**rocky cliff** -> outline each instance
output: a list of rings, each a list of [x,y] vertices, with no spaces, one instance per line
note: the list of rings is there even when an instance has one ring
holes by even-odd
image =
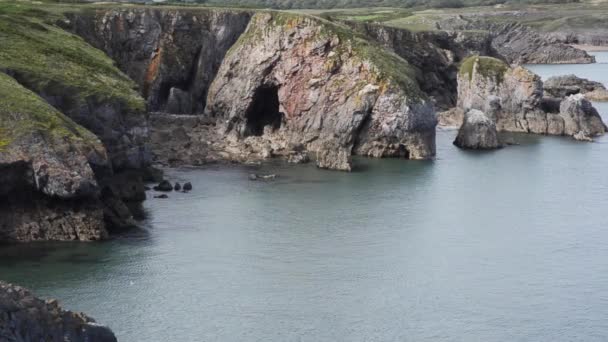
[[[506,61],[510,64],[558,64],[581,63],[595,63],[595,58],[584,51],[571,46],[548,38],[528,27],[517,22],[499,23],[479,17],[458,15],[437,22],[437,27],[442,30],[453,31],[483,31],[488,33],[491,38],[492,56]]]
[[[381,157],[431,158],[435,152],[434,138],[436,119],[432,106],[416,83],[412,68],[406,61],[357,35],[347,28],[317,18],[283,13],[256,13],[245,32],[227,54],[209,91],[206,114],[218,119],[218,127],[231,139],[254,148],[255,153],[281,153],[297,147],[316,154],[318,166],[334,169],[351,170],[351,154]]]
[[[590,103],[581,95],[574,95],[564,99],[557,99],[557,105],[547,106],[546,103],[549,99],[543,97],[543,84],[539,76],[520,66],[512,68],[505,63],[495,58],[474,56],[464,61],[458,75],[458,107],[466,112],[471,109],[476,109],[483,112],[495,122],[498,131],[521,132],[572,136],[580,140],[588,140],[597,135],[605,133],[606,129],[600,117]]]
[[[66,341],[109,342],[116,342],[117,340],[113,332],[107,327],[97,324],[94,319],[82,313],[76,313],[62,309],[55,300],[43,300],[36,297],[29,291],[23,288],[0,281],[0,340],[5,341],[23,342],[36,341],[51,341],[55,342]]]
[[[421,88],[433,101],[437,109],[447,109],[455,106],[457,97],[457,73],[460,62],[465,58],[471,55],[492,55],[491,37],[488,33],[475,31],[429,31],[417,32],[376,24],[347,21],[346,24],[387,48],[392,50],[407,61],[415,68],[415,77]]]
[[[19,85],[15,80],[0,72],[0,242],[9,242],[43,240],[96,240],[104,238],[107,234],[103,220],[103,213],[98,201],[99,189],[93,169],[101,170],[110,167],[105,148],[96,137],[53,108],[33,93]]]
[[[90,43],[108,54],[126,74],[138,84],[142,94],[147,99],[149,111],[182,114],[202,113],[205,106],[208,89],[227,51],[234,43],[245,29],[252,14],[247,11],[215,9],[174,9],[134,8],[132,9],[103,9],[69,15],[66,26]]]

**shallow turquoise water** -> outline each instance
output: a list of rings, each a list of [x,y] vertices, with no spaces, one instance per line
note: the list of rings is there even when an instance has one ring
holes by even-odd
[[[193,181],[194,191],[189,194],[173,193],[168,200],[150,199],[145,204],[149,216],[141,229],[108,242],[91,244],[46,244],[0,248],[0,278],[29,287],[41,295],[59,298],[66,307],[86,312],[112,327],[122,341],[606,341],[608,337],[608,160],[608,136],[590,144],[557,137],[518,136],[519,145],[488,153],[464,152],[451,145],[456,131],[440,131],[437,138],[438,156],[436,161],[358,160],[356,173],[322,171],[310,166],[266,165],[256,172],[277,172],[281,177],[275,182],[249,182],[246,175],[253,169],[241,166],[169,171],[170,179]],[[608,76],[608,65],[542,67],[544,73],[567,73],[593,67],[593,74]]]

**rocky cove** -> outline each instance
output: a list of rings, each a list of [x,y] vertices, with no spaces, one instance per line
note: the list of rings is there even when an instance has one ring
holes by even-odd
[[[439,119],[459,123],[471,109],[476,111],[474,123],[484,122],[498,131],[566,135],[587,141],[606,131],[598,112],[579,93],[596,92],[597,84],[563,81],[544,88],[538,77],[525,69],[508,64],[540,60],[541,46],[549,62],[591,62],[594,58],[582,51],[533,37],[539,48],[531,52],[529,41],[519,42],[528,30],[519,26],[506,26],[487,34],[471,31],[469,26],[449,27],[436,32],[416,32],[380,26],[328,21],[317,17],[284,12],[221,9],[121,6],[64,10],[61,15],[18,9],[2,16],[0,38],[13,48],[0,54],[0,169],[0,214],[0,243],[60,240],[92,241],[106,239],[110,233],[124,233],[141,224],[142,201],[148,197],[145,184],[163,180],[158,167],[203,166],[225,161],[254,165],[275,158],[297,163],[311,161],[320,168],[352,172],[359,157],[433,160],[436,155],[437,110],[451,109]],[[533,56],[526,60],[513,58],[517,55]],[[499,49],[514,41],[509,51]]]

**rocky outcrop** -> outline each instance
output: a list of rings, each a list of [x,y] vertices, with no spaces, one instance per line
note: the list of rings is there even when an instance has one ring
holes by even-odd
[[[587,99],[581,94],[574,94],[576,95],[571,95],[561,102],[560,109],[560,115],[564,121],[564,133],[562,134],[573,136],[576,140],[590,141],[595,136],[604,134],[606,131],[606,127],[597,111]]]
[[[68,27],[94,46],[106,52],[128,76],[138,84],[143,95],[147,99],[149,110],[179,114],[202,113],[205,106],[208,89],[227,51],[234,43],[245,29],[252,14],[248,11],[216,9],[193,9],[123,8],[121,9],[101,9],[89,12],[80,12],[69,16]]]
[[[406,61],[357,35],[348,29],[313,17],[283,13],[260,13],[254,15],[246,31],[227,54],[210,89],[206,112],[208,116],[218,118],[218,129],[232,141],[252,147],[262,158],[285,152],[292,146],[302,145],[317,158],[317,166],[348,171],[352,168],[351,155],[355,154],[376,157],[405,157],[415,159],[431,158],[435,153],[434,136],[436,120],[432,106],[418,87],[410,67]]]
[[[491,37],[492,56],[505,60],[510,64],[559,64],[582,63],[595,63],[595,58],[582,50],[547,38],[530,28],[517,22],[503,23],[498,23],[474,16],[465,16],[460,15],[436,22],[440,30],[457,31],[481,30],[489,33]]]
[[[349,26],[381,44],[385,47],[392,50],[411,64],[416,70],[415,76],[421,89],[433,100],[436,108],[444,110],[455,106],[457,97],[457,78],[458,66],[463,59],[473,54],[480,55],[492,55],[491,41],[489,33],[471,31],[439,31],[417,32],[376,24],[347,21]]]
[[[495,123],[492,119],[488,118],[484,113],[476,109],[472,109],[465,113],[465,114],[463,123],[454,142],[454,145],[466,149],[495,149],[501,147],[499,142],[498,135]]]
[[[43,300],[35,296],[29,291],[23,288],[0,281],[0,340],[5,341],[25,342],[30,341],[77,341],[100,342],[116,342],[117,340],[113,332],[108,328],[95,322],[95,320],[82,313],[67,311],[61,308],[56,300]]]
[[[522,67],[511,68],[502,61],[489,57],[473,56],[463,62],[458,77],[458,107],[465,111],[476,109],[480,110],[495,122],[498,131],[523,132],[545,134],[574,136],[580,134],[590,137],[605,133],[604,125],[596,111],[582,95],[568,98],[561,102],[559,113],[552,109],[557,105],[547,105],[547,99],[543,97],[543,85],[539,76]]]
[[[0,72],[0,242],[12,242],[42,240],[98,240],[107,236],[98,197],[99,187],[93,170],[108,170],[109,163],[105,149],[95,136],[66,117],[8,76]]]
[[[546,95],[561,98],[571,95],[578,94],[584,94],[587,99],[598,101],[608,101],[608,92],[602,83],[588,80],[589,79],[580,78],[574,75],[566,75],[562,76],[555,76],[548,79],[544,82],[544,91]]]

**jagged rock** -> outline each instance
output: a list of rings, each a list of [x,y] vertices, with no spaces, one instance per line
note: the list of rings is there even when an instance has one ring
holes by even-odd
[[[351,170],[351,154],[375,157],[407,156],[412,159],[432,158],[435,152],[434,138],[436,118],[431,104],[417,86],[416,80],[410,76],[411,68],[404,60],[363,39],[351,39],[342,35],[342,28],[315,18],[285,13],[260,13],[255,14],[246,31],[226,56],[210,89],[206,111],[207,115],[218,118],[218,129],[241,151],[248,149],[261,156],[263,146],[272,145],[274,155],[286,151],[289,145],[295,143],[303,144],[308,152],[316,153],[318,166],[342,170]]]
[[[486,116],[483,112],[475,109],[470,109],[465,115],[463,123],[454,142],[455,145],[461,148],[470,149],[494,149],[502,147],[498,139],[498,135],[494,121]]]
[[[176,191],[180,191],[181,190],[181,186],[179,182],[176,182],[174,186],[174,190]]]
[[[560,115],[564,120],[564,134],[573,136],[578,140],[591,141],[593,137],[606,133],[606,127],[597,111],[587,99],[581,94],[575,94],[577,95],[572,95],[563,100],[560,106]]]
[[[559,98],[563,98],[575,94],[584,94],[587,99],[599,101],[608,101],[608,92],[602,83],[588,80],[589,79],[580,78],[574,75],[565,75],[563,76],[557,76],[551,77],[544,82],[544,88],[545,94]]]
[[[153,189],[157,191],[169,192],[173,190],[173,186],[169,181],[165,180],[164,180],[161,182],[156,186]]]
[[[192,184],[190,182],[186,182],[183,187],[183,191],[191,191],[193,188]]]
[[[38,240],[99,240],[108,236],[103,220],[102,207],[99,201],[99,187],[93,169],[103,173],[110,168],[106,152],[99,139],[50,106],[34,93],[24,88],[7,75],[0,73],[0,242],[22,242]]]
[[[95,320],[82,313],[76,313],[62,309],[55,300],[43,300],[36,297],[29,291],[23,288],[0,281],[0,340],[21,342],[32,341],[77,341],[100,342],[116,342],[117,340],[113,332],[108,328],[95,322]]]
[[[543,85],[539,77],[523,67],[511,68],[503,62],[494,58],[474,56],[468,59],[462,64],[458,78],[458,106],[464,110],[477,109],[486,113],[488,117],[494,121],[498,131],[521,132],[573,136],[582,130],[588,137],[604,133],[604,124],[590,102],[584,99],[583,95],[568,98],[560,102],[560,110],[556,112],[557,101],[543,97]]]

